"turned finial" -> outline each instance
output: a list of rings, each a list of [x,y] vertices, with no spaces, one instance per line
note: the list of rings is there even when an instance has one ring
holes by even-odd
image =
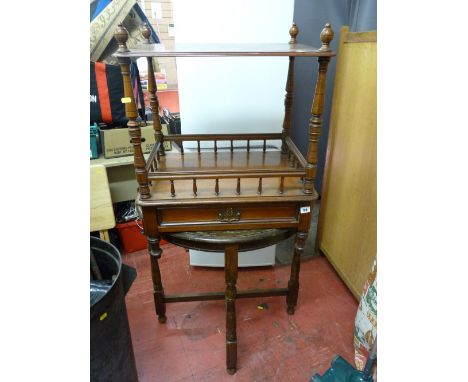
[[[151,30],[147,22],[146,22],[142,25],[141,32],[142,34],[145,39],[145,43],[150,43]]]
[[[124,27],[122,23],[119,23],[118,27],[114,33],[114,38],[117,40],[118,44],[118,52],[127,52],[129,51],[126,45],[126,43],[128,39],[128,32],[126,28]]]
[[[334,36],[334,32],[332,28],[330,23],[326,23],[325,26],[321,32],[320,37],[322,44],[321,48],[319,49],[322,51],[329,51],[330,49],[329,45],[331,41],[332,41]]]
[[[295,44],[297,43],[296,38],[299,32],[299,30],[295,22],[293,22],[293,23],[290,29],[289,28],[289,33],[291,37],[289,44]]]

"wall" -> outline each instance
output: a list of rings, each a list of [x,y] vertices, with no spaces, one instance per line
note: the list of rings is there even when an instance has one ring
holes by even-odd
[[[172,47],[174,43],[174,37],[169,34],[169,25],[174,23],[173,19],[172,0],[160,0],[156,1],[144,0],[138,0],[138,2],[144,11],[161,41],[166,47]],[[166,74],[168,89],[177,89],[177,84],[178,80],[176,62],[175,58],[158,58],[157,61],[158,66],[155,71],[165,70]],[[161,8],[161,13],[155,15],[152,11]],[[146,59],[145,63],[142,67],[143,71],[146,72]]]
[[[294,11],[294,19],[299,28],[298,42],[320,47],[320,33],[326,21],[331,23],[336,35],[331,45],[332,49],[336,52],[339,38],[339,31],[343,25],[351,25],[350,31],[376,30],[376,0],[350,0],[346,1],[340,0],[295,0]],[[317,62],[306,58],[296,58],[295,76],[296,80],[293,109],[292,138],[301,151],[305,155],[307,151],[308,133],[308,122],[310,118],[311,101],[314,93],[317,70]],[[323,125],[319,141],[318,168],[315,185],[318,192],[321,191],[328,135],[329,119],[330,115],[336,64],[336,57],[330,61],[327,79],[325,109],[323,116]]]
[[[253,58],[238,57],[234,58],[177,58],[179,85],[179,97],[183,133],[246,132],[281,132],[284,113],[284,99],[288,60],[280,57],[261,57]],[[187,43],[202,42],[208,43],[227,42],[233,43],[289,41],[289,29],[292,23],[294,0],[240,0],[234,1],[192,0],[173,0],[177,43]]]

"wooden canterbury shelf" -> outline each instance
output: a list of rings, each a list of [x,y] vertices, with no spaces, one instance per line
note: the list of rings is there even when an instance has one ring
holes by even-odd
[[[141,29],[146,42],[130,50],[127,46],[128,31],[120,24],[114,35],[118,43],[117,57],[121,67],[124,85],[124,98],[129,132],[134,150],[134,166],[139,189],[137,201],[142,209],[145,234],[148,239],[156,312],[161,323],[166,321],[166,303],[225,298],[227,310],[226,327],[226,366],[230,374],[236,371],[237,345],[235,310],[235,299],[259,296],[286,296],[288,314],[294,313],[298,298],[300,261],[310,226],[313,203],[317,198],[314,182],[317,168],[317,148],[322,122],[327,66],[333,54],[329,46],[334,34],[330,24],[326,24],[320,36],[321,48],[296,43],[298,28],[294,23],[289,32],[290,42],[281,44],[176,44],[174,48],[168,49],[161,45],[148,43],[151,31],[146,25]],[[283,128],[282,133],[163,135],[158,117],[154,122],[156,144],[147,159],[142,153],[141,134],[129,70],[130,61],[146,56],[148,65],[148,88],[153,115],[159,115],[159,105],[152,57],[218,57],[222,56],[283,56],[289,59]],[[225,255],[226,291],[180,295],[165,295],[158,263],[162,253],[159,243],[162,237],[173,243],[189,248],[207,250],[224,249]],[[238,251],[265,247],[285,239],[292,233],[296,234],[290,281],[287,288],[237,292],[236,288]],[[308,150],[305,158],[290,138],[294,84],[294,57],[318,57],[318,75],[308,128]],[[164,152],[164,140],[170,140],[174,149],[170,152]]]
[[[269,183],[269,187],[278,182],[276,196],[299,196],[300,187],[298,182],[291,178],[301,178],[302,193],[309,196],[306,200],[310,200],[317,196],[313,184],[316,172],[317,160],[317,146],[323,108],[325,76],[329,60],[334,55],[329,46],[333,36],[331,26],[327,24],[321,34],[322,46],[318,48],[303,44],[298,44],[296,40],[298,29],[295,23],[290,30],[290,43],[260,44],[176,44],[170,49],[161,44],[151,44],[149,39],[150,29],[145,25],[142,30],[145,42],[130,50],[127,46],[128,32],[120,25],[115,34],[119,49],[114,55],[120,62],[124,81],[126,110],[129,121],[128,125],[134,148],[136,176],[139,184],[139,198],[147,205],[152,201],[158,204],[169,195],[175,199],[189,199],[189,193],[186,182],[192,180],[192,197],[197,198],[202,192],[198,190],[203,180],[213,179],[212,189],[217,197],[229,197],[220,180],[237,180],[233,193],[238,196],[245,194],[242,190],[242,184],[248,185],[247,190],[251,190],[253,178],[257,178],[257,196],[273,196],[271,191],[263,192],[263,182]],[[285,102],[285,116],[282,134],[226,134],[172,135],[164,136],[158,119],[154,122],[156,143],[147,161],[141,151],[141,138],[129,75],[128,65],[132,59],[146,57],[148,64],[148,90],[150,94],[150,103],[154,113],[158,116],[159,106],[156,93],[157,89],[154,78],[153,57],[217,57],[221,56],[289,56],[289,66]],[[309,127],[309,147],[306,161],[290,138],[291,115],[294,80],[294,57],[319,57],[319,74]],[[179,149],[178,154],[166,156],[162,142],[170,139]],[[272,153],[266,149],[269,140],[282,140],[281,153]],[[231,153],[230,157],[218,152],[218,142],[229,141],[231,145]],[[184,144],[188,141],[197,142],[197,154],[184,152]],[[263,150],[259,153],[250,149],[250,142],[263,139]],[[246,141],[246,154],[239,154],[237,147],[238,141]],[[212,154],[206,153],[206,145],[201,149],[201,143],[212,142]],[[204,181],[202,189],[204,196],[209,187]]]
[[[289,137],[285,139],[282,134],[221,134],[219,135],[175,135],[165,136],[164,140],[171,140],[179,150],[159,155],[160,145],[156,145],[146,161],[145,167],[148,171],[147,177],[150,183],[150,198],[146,199],[143,204],[166,205],[177,204],[182,200],[194,199],[207,201],[229,197],[242,201],[250,197],[269,197],[296,196],[303,200],[313,200],[317,193],[304,194],[303,187],[307,162]],[[268,149],[268,140],[284,140],[285,144],[282,152],[279,146],[274,150]],[[190,151],[184,150],[183,142],[196,141],[196,147]],[[210,145],[202,148],[201,142],[206,142]],[[224,147],[219,145],[225,143]]]

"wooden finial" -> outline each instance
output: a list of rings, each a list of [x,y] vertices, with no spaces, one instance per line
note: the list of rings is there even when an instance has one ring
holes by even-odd
[[[120,23],[119,24],[114,34],[114,38],[117,40],[118,44],[118,52],[127,52],[129,51],[126,45],[127,40],[129,35],[127,29],[122,25],[124,24]]]
[[[332,41],[334,36],[334,32],[332,28],[330,23],[326,23],[325,26],[321,32],[320,37],[322,44],[321,48],[318,50],[323,51],[327,51],[331,50],[329,46],[330,42]]]
[[[291,38],[289,42],[289,44],[295,44],[297,43],[296,38],[299,32],[299,30],[295,22],[294,21],[289,31]]]
[[[146,22],[142,25],[141,32],[146,41],[144,42],[149,44],[150,42],[151,31],[150,27],[149,27],[147,22]]]

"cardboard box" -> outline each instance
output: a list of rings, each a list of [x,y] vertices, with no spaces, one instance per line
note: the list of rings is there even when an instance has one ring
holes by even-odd
[[[133,146],[130,142],[130,138],[127,127],[118,129],[101,130],[101,138],[103,154],[105,158],[112,158],[133,155]],[[141,127],[141,133],[142,141],[141,146],[144,153],[149,153],[153,148],[155,141],[153,126],[152,123],[145,126]],[[171,142],[164,142],[164,147],[166,151],[170,151],[172,149]],[[162,131],[164,135],[168,134],[167,125],[162,125]]]

